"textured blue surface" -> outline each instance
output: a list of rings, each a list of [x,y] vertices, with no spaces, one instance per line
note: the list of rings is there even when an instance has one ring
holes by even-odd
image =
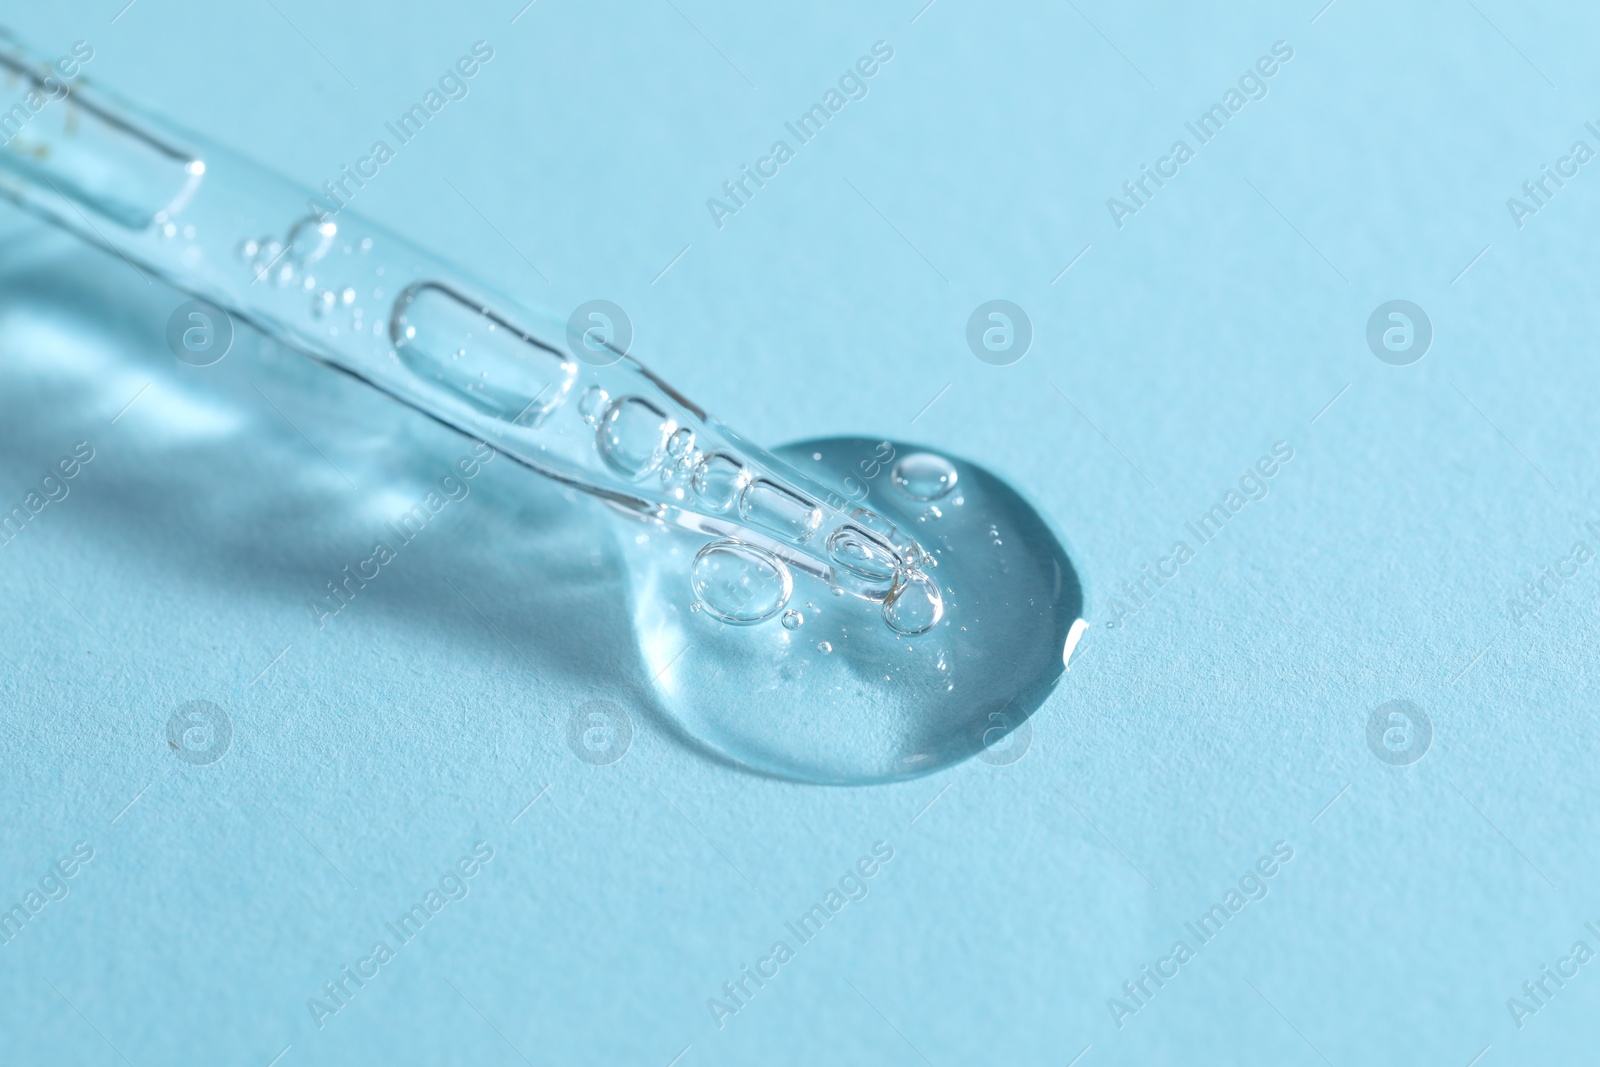
[[[1533,998],[1522,988],[1584,943],[1600,952],[1593,702],[1598,567],[1587,562],[1521,620],[1507,603],[1582,542],[1597,550],[1595,258],[1600,178],[1591,162],[1519,226],[1506,201],[1600,127],[1593,9],[1487,0],[1206,5],[830,4],[780,10],[688,0],[626,4],[248,4],[8,4],[11,26],[51,55],[91,41],[89,76],[316,187],[353,161],[477,39],[496,59],[361,195],[357,207],[560,313],[598,296],[629,309],[642,358],[687,393],[763,443],[839,433],[912,439],[968,457],[1011,479],[1072,540],[1097,624],[1014,765],[973,762],[906,785],[853,789],[785,785],[708,762],[661,728],[629,636],[613,517],[500,462],[323,632],[305,602],[471,447],[459,438],[247,332],[226,361],[204,371],[174,363],[161,338],[177,295],[8,211],[0,289],[0,502],[9,509],[81,440],[96,456],[1,554],[0,903],[20,902],[80,840],[94,852],[0,951],[0,1028],[7,1062],[38,1064],[644,1063],[992,1063],[1553,1064],[1594,1056],[1600,963]],[[894,53],[852,101],[720,230],[705,204],[880,40]],[[965,348],[967,315],[997,296],[1026,308],[1037,336],[1021,363],[990,367]],[[590,767],[567,748],[570,713],[595,697],[630,708],[637,735],[620,763]],[[1421,362],[1391,367],[1364,340],[1372,309],[1397,297],[1423,306],[1436,334]],[[1380,763],[1366,742],[1371,709],[1399,697],[1432,718],[1432,749],[1409,767]],[[167,718],[190,699],[224,706],[235,734],[218,763],[188,765],[167,745]],[[1294,457],[1205,545],[1185,531],[1281,440]],[[1294,54],[1204,146],[1185,130],[1281,40]],[[787,930],[880,843],[894,853],[809,943]],[[1119,227],[1106,203],[1181,138],[1195,155]],[[394,955],[321,1027],[306,1003],[381,940]],[[781,941],[794,955],[721,1027],[707,1003]],[[1195,557],[1143,603],[1124,590],[1182,539]],[[1205,945],[1188,927],[1242,881],[1259,892]],[[1164,986],[1124,992],[1182,939],[1193,955]],[[433,888],[441,908],[407,944],[386,929]]]

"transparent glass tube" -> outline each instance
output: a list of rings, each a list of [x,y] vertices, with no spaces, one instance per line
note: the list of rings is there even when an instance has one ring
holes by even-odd
[[[574,352],[564,322],[496,291],[428,251],[350,212],[319,209],[305,190],[270,171],[78,80],[69,84],[0,30],[0,72],[46,99],[0,151],[0,193],[47,220],[115,253],[146,272],[218,306],[292,347],[342,370],[540,472],[632,511],[736,543],[704,569],[707,584],[731,586],[735,603],[718,616],[735,623],[757,621],[737,603],[754,586],[771,583],[772,560],[797,568],[846,593],[881,603],[884,622],[902,634],[925,633],[944,613],[939,586],[926,575],[933,558],[890,521],[803,475],[716,421],[631,356],[602,345]]]

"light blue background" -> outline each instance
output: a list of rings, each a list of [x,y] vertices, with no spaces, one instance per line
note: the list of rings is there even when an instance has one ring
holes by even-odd
[[[178,296],[7,211],[0,307],[0,500],[8,508],[77,439],[98,456],[16,542],[1,550],[0,898],[10,903],[80,838],[96,857],[0,954],[0,1030],[8,1063],[59,1064],[623,1063],[1005,1063],[1550,1064],[1594,1056],[1600,964],[1590,964],[1519,1032],[1505,1002],[1600,920],[1593,709],[1596,565],[1520,626],[1505,603],[1597,520],[1595,241],[1600,183],[1592,163],[1519,231],[1504,203],[1600,119],[1593,10],[1492,0],[1116,6],[991,3],[764,5],[669,2],[492,4],[191,3],[8,5],[5,20],[49,55],[91,41],[90,77],[315,187],[353,160],[477,38],[496,59],[361,195],[356,207],[558,313],[599,296],[630,310],[642,359],[688,394],[762,442],[849,433],[917,441],[978,461],[1013,481],[1072,540],[1097,623],[1014,766],[971,763],[906,785],[841,790],[780,783],[706,762],[662,729],[627,634],[613,517],[500,462],[325,633],[314,631],[304,603],[468,447],[461,439],[251,334],[207,372],[175,364],[160,337]],[[1296,50],[1269,88],[1120,231],[1104,204],[1279,39]],[[896,52],[870,86],[719,232],[704,203],[881,38]],[[1279,439],[1296,457],[1149,607],[1112,629],[1104,606]],[[880,839],[896,858],[746,1009],[717,1029],[705,1004]],[[1254,903],[1120,1031],[1105,1004],[1280,839],[1296,854]],[[320,1032],[304,1005],[479,839],[496,859]],[[1372,308],[1393,297],[1422,304],[1437,332],[1426,359],[1399,369],[1374,359],[1362,336]],[[639,732],[624,761],[590,768],[566,748],[567,717],[596,696],[628,706]],[[1027,308],[1037,337],[1022,363],[996,369],[965,349],[966,316],[994,296]],[[1367,750],[1367,713],[1396,696],[1426,708],[1436,737],[1420,764],[1394,769]],[[220,763],[191,768],[166,747],[166,718],[190,698],[225,705],[237,733]]]

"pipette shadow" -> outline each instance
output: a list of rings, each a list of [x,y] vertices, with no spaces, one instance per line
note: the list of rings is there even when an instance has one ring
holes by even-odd
[[[326,625],[411,631],[504,671],[526,672],[532,728],[564,731],[572,705],[601,694],[640,709],[663,730],[682,736],[657,708],[632,636],[625,565],[613,546],[621,518],[598,503],[497,457],[469,480],[456,463],[473,455],[474,442],[240,324],[227,358],[203,369],[178,362],[165,342],[168,317],[189,298],[116,258],[31,223],[5,241],[0,256],[0,462],[18,500],[74,442],[89,441],[97,456],[69,486],[71,502],[16,538],[65,537],[87,543],[150,589],[186,589],[189,603],[236,624],[241,615],[260,620],[261,630],[309,641],[318,631],[312,603],[335,608],[326,583],[340,582],[383,541],[396,551],[396,579],[376,578]],[[159,621],[136,601],[119,610],[118,627],[161,651],[164,670],[182,670],[183,653],[163,647]],[[449,501],[408,544],[397,539],[392,523],[431,493]],[[29,566],[28,548],[11,545],[1,566]],[[357,694],[357,672],[331,682]],[[465,619],[443,633],[438,619]]]

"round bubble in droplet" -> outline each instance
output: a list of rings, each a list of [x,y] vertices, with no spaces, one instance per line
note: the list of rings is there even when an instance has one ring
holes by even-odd
[[[753,545],[729,539],[707,544],[696,556],[691,568],[691,583],[695,594],[705,611],[728,623],[740,625],[754,624],[770,618],[784,608],[792,593],[792,577],[786,565],[770,553]]]
[[[896,488],[913,499],[921,501],[935,500],[949,493],[954,487],[958,479],[957,470],[947,459],[931,453],[921,452],[905,456],[893,468],[891,478]]]
[[[804,617],[802,613],[792,609],[784,612],[781,618],[781,623],[784,628],[791,631],[796,630],[802,626],[804,622]]]

